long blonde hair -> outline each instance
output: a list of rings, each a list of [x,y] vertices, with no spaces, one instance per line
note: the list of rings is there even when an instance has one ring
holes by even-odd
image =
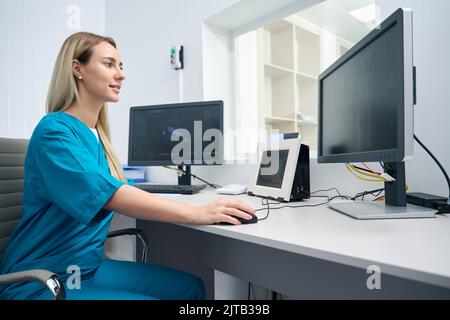
[[[64,42],[60,50],[56,60],[48,92],[46,105],[47,113],[62,111],[66,110],[74,101],[80,102],[80,98],[78,90],[78,80],[74,75],[72,71],[72,62],[75,58],[82,64],[88,63],[93,51],[94,46],[102,42],[107,42],[116,48],[116,43],[112,38],[100,36],[92,33],[84,32],[80,32],[70,35]],[[125,182],[124,172],[118,159],[112,147],[107,107],[105,103],[100,112],[96,128],[103,146],[109,166],[112,175],[118,179]]]

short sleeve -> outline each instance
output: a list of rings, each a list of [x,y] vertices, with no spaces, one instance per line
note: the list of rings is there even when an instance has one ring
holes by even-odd
[[[43,134],[40,138],[35,150],[35,159],[43,181],[43,194],[52,202],[81,222],[87,225],[98,214],[115,192],[123,183],[112,176],[109,171],[101,167],[98,162],[70,131],[60,130],[52,130]]]

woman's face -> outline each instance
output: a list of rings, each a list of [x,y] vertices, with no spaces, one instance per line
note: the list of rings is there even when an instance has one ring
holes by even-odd
[[[120,88],[125,77],[122,68],[121,58],[118,50],[107,42],[102,42],[94,47],[93,52],[88,63],[84,65],[79,64],[79,71],[76,73],[83,78],[79,82],[80,86],[84,86],[84,91],[92,98],[101,101],[101,103],[110,102],[117,102],[119,99]]]

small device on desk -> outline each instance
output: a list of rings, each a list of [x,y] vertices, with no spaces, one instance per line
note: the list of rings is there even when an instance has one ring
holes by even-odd
[[[216,192],[222,194],[235,195],[242,194],[247,192],[247,187],[246,185],[234,184],[229,184],[231,185],[227,185],[216,190]]]
[[[281,202],[296,201],[300,201],[309,198],[310,194],[309,153],[309,147],[301,143],[301,139],[298,133],[283,134],[280,141],[265,144],[261,144],[258,149],[260,150],[259,155],[258,164],[250,185],[247,194],[271,198]]]
[[[180,194],[194,194],[204,189],[207,185],[166,185],[146,183],[136,183],[134,186],[142,190],[153,193],[159,193]]]

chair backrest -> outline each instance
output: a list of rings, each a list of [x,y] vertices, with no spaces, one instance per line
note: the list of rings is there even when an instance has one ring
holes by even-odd
[[[22,207],[22,199],[24,179],[24,161],[28,143],[27,139],[0,138],[0,263],[3,257],[3,254],[10,236],[21,217],[23,212]]]

